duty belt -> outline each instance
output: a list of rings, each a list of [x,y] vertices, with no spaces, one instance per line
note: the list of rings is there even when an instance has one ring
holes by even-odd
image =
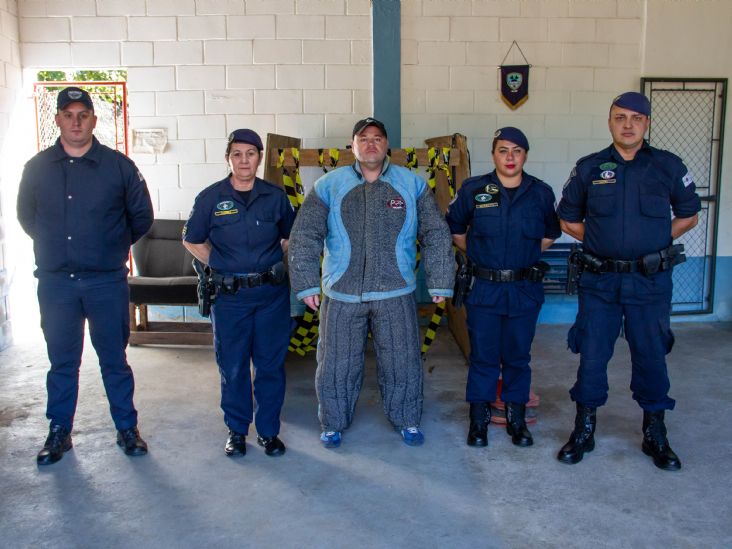
[[[488,269],[476,266],[473,266],[473,274],[478,278],[495,282],[509,282],[527,280],[534,282],[538,282],[542,281],[546,273],[549,269],[549,265],[544,262],[539,262],[538,264],[531,267],[519,269],[507,270]]]
[[[598,257],[586,252],[582,253],[580,257],[585,269],[591,272],[598,273],[633,273],[638,272],[646,275],[650,275],[660,271],[666,271],[671,269],[675,266],[686,261],[686,257],[683,244],[677,244],[662,250],[648,254],[636,260],[625,260],[605,259]]]
[[[212,279],[218,290],[224,293],[235,293],[241,288],[253,288],[271,282],[272,278],[270,272],[256,273],[244,275],[230,275],[217,273],[213,273]]]

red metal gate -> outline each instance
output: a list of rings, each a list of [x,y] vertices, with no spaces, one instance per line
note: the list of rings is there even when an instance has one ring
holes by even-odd
[[[54,144],[59,134],[59,130],[55,123],[56,105],[56,98],[60,90],[68,86],[73,85],[88,91],[92,98],[97,119],[97,125],[94,133],[98,140],[109,147],[127,154],[128,148],[127,93],[125,82],[65,82],[48,81],[34,83],[38,151],[42,150]]]

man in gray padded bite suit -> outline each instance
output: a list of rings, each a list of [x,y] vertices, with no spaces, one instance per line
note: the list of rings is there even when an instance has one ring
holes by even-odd
[[[319,179],[301,207],[291,234],[289,250],[289,270],[293,290],[312,310],[320,307],[320,334],[317,353],[316,390],[319,402],[319,418],[322,428],[321,441],[327,449],[341,445],[341,431],[349,427],[362,383],[367,335],[371,330],[377,360],[378,380],[386,415],[408,445],[421,445],[425,439],[419,427],[423,400],[423,367],[420,357],[415,291],[416,239],[419,239],[429,293],[436,304],[451,296],[454,268],[449,230],[425,181],[408,169],[390,164],[386,154],[389,146],[385,126],[373,117],[358,121],[353,130],[354,164],[333,170]],[[324,255],[321,281],[320,268],[321,251]],[[320,305],[321,282],[324,297]]]

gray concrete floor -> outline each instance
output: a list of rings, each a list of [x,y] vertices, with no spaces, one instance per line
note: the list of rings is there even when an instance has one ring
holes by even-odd
[[[532,427],[536,445],[528,449],[513,447],[503,429],[492,425],[487,449],[470,448],[465,445],[467,405],[463,401],[466,367],[446,327],[440,332],[427,360],[423,425],[427,440],[422,448],[405,447],[382,414],[371,355],[355,421],[339,450],[325,450],[318,442],[313,356],[288,359],[288,386],[281,436],[289,448],[285,457],[272,459],[251,443],[245,458],[229,459],[221,452],[226,434],[218,404],[219,383],[211,348],[134,347],[127,353],[136,375],[140,429],[150,446],[149,456],[129,459],[118,449],[93,349],[87,343],[81,375],[81,389],[72,449],[58,464],[38,469],[34,458],[46,435],[44,383],[47,361],[42,340],[14,346],[0,354],[0,545],[4,547],[496,547],[730,547],[732,535],[730,484],[732,458],[732,324],[680,324],[674,326],[678,341],[669,359],[676,410],[667,416],[671,443],[684,462],[681,472],[658,471],[640,450],[641,411],[630,397],[627,344],[620,339],[610,369],[611,393],[609,404],[598,412],[597,449],[576,466],[561,465],[554,457],[570,431],[575,410],[567,395],[578,360],[565,349],[566,326],[540,325],[533,350],[534,388],[541,398],[538,423]]]

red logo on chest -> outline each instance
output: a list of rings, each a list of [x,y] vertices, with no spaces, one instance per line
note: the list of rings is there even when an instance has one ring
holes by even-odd
[[[395,198],[397,199],[391,199],[387,200],[387,206],[392,209],[400,210],[404,210],[405,208],[405,204],[404,200],[400,198]]]

